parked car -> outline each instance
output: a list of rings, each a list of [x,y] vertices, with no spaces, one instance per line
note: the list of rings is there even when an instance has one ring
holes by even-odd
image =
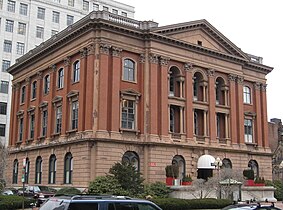
[[[22,196],[24,193],[24,197],[33,198],[36,200],[36,206],[38,207],[50,197],[52,197],[55,195],[56,191],[56,190],[53,189],[48,187],[49,186],[31,185],[29,186],[27,186],[24,191],[18,191],[18,195]]]
[[[223,210],[282,210],[279,208],[275,207],[273,203],[270,205],[262,205],[259,203],[255,204],[236,204],[230,205],[222,209]]]
[[[18,191],[17,189],[13,188],[5,188],[1,194],[4,195],[17,195]]]
[[[41,207],[40,210],[163,210],[152,202],[147,200],[133,199],[128,197],[120,196],[103,196],[81,195],[77,195],[73,196],[61,196],[49,198]]]

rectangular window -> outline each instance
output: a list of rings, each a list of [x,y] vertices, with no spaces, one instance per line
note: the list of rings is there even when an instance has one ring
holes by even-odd
[[[244,103],[249,104],[251,104],[251,90],[248,86],[244,86],[243,89],[243,97]]]
[[[40,7],[38,7],[37,18],[40,19],[44,20],[45,18],[45,9]]]
[[[94,3],[93,6],[93,11],[99,11],[99,5]]]
[[[15,3],[16,5],[15,1],[8,0],[7,9],[9,12],[15,12]]]
[[[22,105],[25,101],[25,96],[26,88],[24,85],[21,90],[21,103]]]
[[[24,43],[17,42],[17,54],[19,55],[23,55],[24,54],[24,50],[25,46]]]
[[[57,107],[56,112],[56,117],[55,128],[55,132],[56,134],[61,132],[62,120],[62,106],[58,106],[60,107]]]
[[[44,110],[42,113],[42,136],[45,137],[46,137],[47,131],[47,126],[48,114],[47,110]]]
[[[103,7],[103,11],[108,11],[110,9],[108,7],[104,6]]]
[[[19,22],[18,25],[18,34],[25,35],[26,33],[26,24],[24,23]]]
[[[123,99],[122,104],[122,119],[121,124],[122,128],[129,129],[135,129],[135,101],[131,100],[127,100]]]
[[[67,15],[67,26],[71,25],[71,23],[72,25],[74,21],[74,17],[70,15]]]
[[[35,119],[35,115],[32,113],[30,116],[30,139],[33,139],[34,137],[34,127]]]
[[[74,7],[74,0],[68,0],[68,6],[70,6]]]
[[[2,72],[7,72],[7,70],[10,66],[11,62],[8,60],[3,60],[2,63]]]
[[[244,126],[245,138],[245,142],[248,143],[252,143],[253,141],[253,123],[251,119],[245,119],[244,122]]]
[[[60,15],[60,13],[55,11],[53,11],[52,21],[55,23],[59,23]]]
[[[78,128],[78,110],[79,106],[78,101],[74,101],[72,104],[72,108],[71,121],[72,121],[71,125],[71,129],[73,130]]]
[[[0,124],[0,136],[5,137],[5,131],[6,125],[4,124]]]
[[[19,121],[19,141],[22,141],[23,139],[23,118],[20,118]]]
[[[87,1],[83,1],[83,10],[85,11],[89,11],[89,2]]]
[[[5,31],[6,30],[8,32],[13,32],[14,22],[15,21],[9,20],[7,18],[6,23]]]
[[[37,26],[36,31],[36,37],[39,38],[43,39],[44,35],[44,28],[42,27]]]
[[[118,10],[114,9],[112,9],[112,13],[115,14],[119,15],[118,14]]]
[[[127,17],[127,13],[125,12],[121,12],[121,15],[125,17]]]
[[[28,5],[26,4],[20,3],[20,12],[18,12],[22,15],[23,15],[27,16]]]
[[[2,11],[3,5],[3,0],[0,0],[0,8]]]
[[[4,93],[8,94],[9,81],[8,83],[8,81],[4,81],[2,80],[0,84],[0,93]]]
[[[4,40],[4,52],[11,53],[12,51],[12,41],[6,40]]]
[[[0,114],[5,115],[7,114],[7,103],[3,102],[0,102]]]

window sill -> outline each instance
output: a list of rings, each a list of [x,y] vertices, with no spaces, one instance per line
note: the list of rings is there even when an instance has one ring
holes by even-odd
[[[31,102],[36,100],[36,98],[33,98],[32,97]]]
[[[120,131],[121,133],[125,132],[129,132],[136,133],[137,136],[140,132],[140,130],[133,129],[121,128],[120,127]]]
[[[68,134],[73,133],[78,131],[78,129],[72,129],[65,132]]]
[[[47,137],[45,136],[39,136],[38,138],[39,142],[41,140],[43,140]]]
[[[60,135],[62,133],[54,133],[50,135],[53,137],[55,137]]]
[[[22,141],[18,141],[17,140],[16,145],[22,144]]]
[[[80,82],[78,81],[72,81],[72,85],[74,85]]]
[[[245,142],[246,145],[257,146],[257,143],[251,142]]]
[[[29,143],[33,141],[35,139],[33,138],[28,138],[30,139],[26,139],[26,143]]]
[[[137,81],[133,81],[127,80],[122,79],[123,82],[134,83],[132,84],[137,84]]]
[[[57,91],[59,91],[63,89],[63,87],[58,88],[57,86]]]

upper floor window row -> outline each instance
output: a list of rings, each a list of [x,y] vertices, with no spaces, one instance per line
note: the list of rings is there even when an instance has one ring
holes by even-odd
[[[11,0],[8,0],[7,9],[7,11],[11,12],[15,12],[15,10],[16,2]]]

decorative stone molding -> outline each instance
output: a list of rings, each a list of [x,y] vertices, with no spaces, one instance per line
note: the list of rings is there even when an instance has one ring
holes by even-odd
[[[43,73],[44,72],[41,71],[37,72],[37,76],[40,81],[43,77]]]
[[[193,68],[193,64],[191,63],[185,63],[184,66],[184,70],[187,71],[194,69]]]
[[[231,82],[235,82],[236,81],[237,75],[229,74],[228,76],[228,80]]]
[[[153,63],[158,64],[158,55],[150,53],[149,55],[149,59],[150,63]]]
[[[54,72],[58,69],[57,68],[55,64],[52,65],[48,67]]]
[[[243,84],[244,80],[244,77],[240,76],[237,76],[237,80],[236,80],[238,84]]]
[[[14,90],[19,90],[20,86],[20,83],[18,82],[14,84],[13,83],[12,88]]]
[[[207,71],[207,75],[210,77],[214,77],[215,75],[215,70],[213,69],[208,69]]]
[[[48,102],[46,101],[44,101],[40,103],[39,108],[41,109],[48,106]]]
[[[95,44],[91,44],[87,46],[88,55],[93,54],[95,54]]]
[[[111,47],[110,45],[106,44],[100,43],[100,53],[109,55],[109,51]]]
[[[165,66],[167,66],[170,59],[169,57],[160,56],[159,61],[160,65]]]
[[[28,76],[25,80],[26,83],[29,84],[31,80],[30,76],[29,78]]]
[[[113,47],[111,48],[112,50],[112,56],[117,57],[121,57],[121,55],[122,49],[117,47]]]
[[[145,63],[145,54],[140,54],[140,58],[139,59],[140,63]]]
[[[84,49],[80,50],[80,54],[81,58],[86,58],[88,54],[88,52],[87,48],[82,48]]]
[[[65,59],[64,57],[64,66],[69,66],[71,63],[70,57],[68,55]]]
[[[266,91],[267,87],[267,84],[261,84],[261,89],[262,91]]]
[[[254,83],[255,90],[261,90],[261,83],[257,82]]]

